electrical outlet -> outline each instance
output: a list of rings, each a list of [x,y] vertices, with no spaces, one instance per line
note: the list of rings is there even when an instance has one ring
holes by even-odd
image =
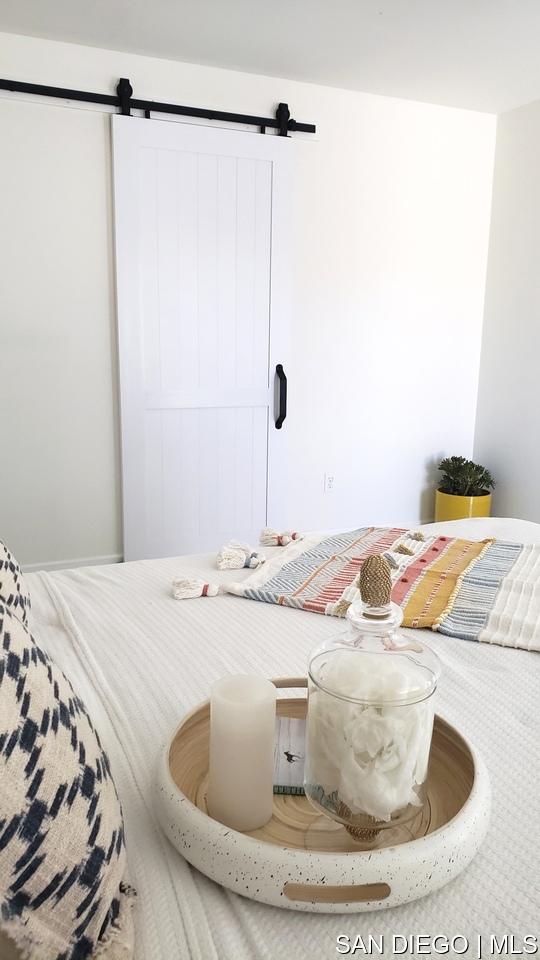
[[[330,493],[334,491],[335,482],[335,478],[334,474],[330,473],[326,473],[324,479],[324,489],[326,493]]]

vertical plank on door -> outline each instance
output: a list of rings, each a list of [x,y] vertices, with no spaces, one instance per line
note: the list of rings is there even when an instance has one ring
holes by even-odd
[[[235,531],[235,493],[237,486],[238,463],[236,455],[237,443],[237,428],[235,412],[232,408],[225,408],[218,411],[218,420],[219,424],[218,435],[217,463],[218,479],[218,511],[220,534],[226,537],[228,531]],[[240,531],[229,534],[231,536],[240,536]]]
[[[217,223],[218,203],[218,157],[200,153],[198,157],[198,228],[197,247],[198,269],[198,316],[197,320],[199,332],[199,386],[204,389],[215,385],[218,381],[218,360],[219,356],[217,279],[218,275]]]
[[[256,194],[255,161],[241,158],[237,161],[237,228],[238,232],[236,270],[237,298],[236,379],[236,385],[245,387],[254,385],[253,360],[255,254]]]
[[[198,172],[197,155],[191,151],[174,152],[177,159],[177,187],[178,205],[176,211],[176,224],[178,239],[178,266],[177,270],[178,322],[175,331],[176,354],[178,358],[176,376],[172,378],[172,385],[178,389],[198,389],[199,383],[198,269],[197,233],[198,229]]]
[[[168,553],[174,553],[175,546],[179,532],[183,530],[186,520],[182,511],[182,506],[184,499],[178,485],[178,478],[184,475],[186,467],[186,457],[190,455],[185,446],[182,434],[182,415],[184,411],[173,409],[162,410],[162,503],[163,515],[166,520],[163,524],[163,542],[166,546]],[[191,532],[186,526],[186,533]]]
[[[161,385],[164,390],[174,388],[177,383],[181,347],[177,333],[179,329],[178,268],[179,255],[177,214],[178,200],[177,158],[174,152],[159,150],[157,154],[157,235],[158,269],[159,348],[161,364]]]
[[[237,287],[236,272],[237,250],[237,161],[235,157],[220,157],[218,163],[217,255],[217,290],[218,294],[217,307],[219,354],[220,358],[218,383],[224,387],[235,384],[237,328]]]
[[[146,522],[148,545],[148,552],[150,556],[159,556],[164,533],[163,492],[162,482],[163,478],[162,464],[163,452],[162,410],[150,410],[146,411],[145,428],[146,468],[145,487],[146,493],[145,500],[141,507],[140,523]]]
[[[255,232],[254,296],[253,337],[253,371],[254,383],[258,385],[269,384],[269,341],[271,304],[270,293],[271,267],[271,220],[272,200],[272,165],[265,161],[258,161],[256,165],[255,202],[256,209]]]
[[[185,409],[176,411],[179,423],[179,430],[177,441],[182,450],[182,472],[171,481],[174,485],[174,495],[178,502],[178,525],[175,535],[175,545],[172,552],[178,552],[178,544],[183,542],[185,552],[196,552],[201,549],[199,517],[204,506],[201,502],[201,491],[199,483],[199,451],[200,411],[196,409]]]
[[[267,507],[268,477],[267,470],[269,415],[268,407],[255,407],[253,411],[252,456],[252,484],[253,496],[252,505],[251,528],[258,530],[261,516],[266,516]]]
[[[140,224],[139,237],[141,262],[145,265],[144,270],[138,271],[134,280],[139,284],[142,335],[141,354],[143,362],[144,385],[147,390],[159,390],[161,383],[161,361],[159,321],[158,191],[157,151],[152,149],[143,149],[140,154],[139,196],[138,200]]]
[[[217,549],[221,532],[219,523],[218,508],[219,499],[218,494],[219,476],[217,460],[217,452],[219,448],[218,435],[218,418],[219,410],[215,408],[199,409],[198,454],[199,521],[199,529],[204,538],[205,543],[214,541]]]

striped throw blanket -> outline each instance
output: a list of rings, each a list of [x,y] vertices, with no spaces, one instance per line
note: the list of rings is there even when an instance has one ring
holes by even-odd
[[[540,547],[491,539],[478,542],[442,536],[421,536],[405,529],[370,527],[328,537],[314,536],[290,544],[243,582],[229,585],[228,592],[252,599],[332,616],[344,616],[350,604],[359,598],[357,579],[362,561],[370,555],[384,553],[390,561],[393,581],[392,600],[403,608],[405,627],[429,628],[449,636],[540,651]]]

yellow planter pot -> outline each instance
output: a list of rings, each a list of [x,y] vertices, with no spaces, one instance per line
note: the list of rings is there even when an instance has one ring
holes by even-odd
[[[484,495],[476,496],[460,496],[447,494],[438,490],[436,491],[435,514],[435,521],[445,521],[461,519],[472,517],[486,517],[490,516],[492,495],[488,493]]]

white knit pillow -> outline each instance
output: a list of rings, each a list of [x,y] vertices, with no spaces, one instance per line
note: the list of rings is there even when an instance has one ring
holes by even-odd
[[[26,613],[27,604],[15,603],[13,590],[7,598],[0,598],[0,930],[14,941],[24,958],[35,960],[84,960],[98,956],[102,960],[128,960],[134,952],[131,907],[133,892],[124,882],[126,863],[122,814],[106,755],[83,704],[64,675],[37,644],[17,614]]]

